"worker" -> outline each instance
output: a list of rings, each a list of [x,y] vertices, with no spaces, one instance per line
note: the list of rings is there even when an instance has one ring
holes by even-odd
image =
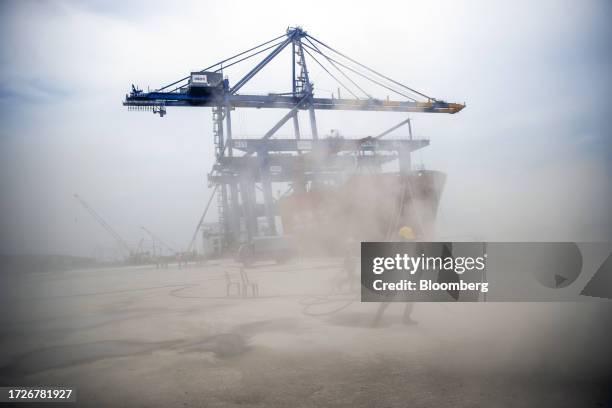
[[[403,226],[399,231],[398,234],[402,241],[412,241],[416,239],[414,232],[411,227],[407,226]]]
[[[412,228],[408,226],[402,226],[398,232],[398,238],[400,242],[414,242],[417,238],[417,237]],[[405,302],[405,306],[402,321],[405,325],[416,325],[418,322],[412,318],[412,313],[414,304],[411,300],[410,302]],[[373,324],[374,326],[378,326],[386,309],[390,305],[391,301],[384,301],[386,302],[381,302],[377,311]],[[413,275],[414,280],[418,280],[422,274],[422,270]]]

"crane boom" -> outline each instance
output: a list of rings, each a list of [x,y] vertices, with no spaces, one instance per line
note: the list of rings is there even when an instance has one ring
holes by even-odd
[[[214,198],[218,188],[219,187],[215,186],[209,199],[206,205],[203,213],[197,225],[190,242],[186,252],[191,252],[194,246],[197,236],[197,234],[200,229],[201,228],[204,221],[205,217]]]
[[[176,251],[169,245],[163,241],[154,234],[149,230],[143,226],[141,226],[141,229],[147,233],[152,239],[158,242],[164,246],[173,253],[176,253]]]
[[[353,59],[311,36],[299,27],[288,28],[286,35],[277,37],[196,72],[170,84],[149,92],[145,92],[132,85],[132,91],[124,97],[123,105],[134,110],[149,110],[162,116],[166,115],[166,107],[212,107],[225,106],[229,109],[242,108],[274,108],[308,110],[332,110],[443,113],[453,114],[462,110],[466,105],[436,99],[403,84]],[[291,44],[293,48],[293,57],[295,61],[295,51],[299,49],[303,76],[293,78],[293,92],[270,93],[266,95],[241,94],[237,92],[285,49]],[[356,98],[354,99],[341,98],[338,91],[338,98],[322,98],[314,96],[313,85],[308,78],[308,70],[304,69],[306,54],[340,85]],[[230,86],[228,79],[223,79],[223,70],[267,51],[271,52],[234,85]],[[402,97],[400,100],[378,99],[374,98],[357,83],[355,76]],[[348,88],[348,84],[341,81],[331,71],[337,71],[355,87],[355,92]],[[308,104],[300,103],[305,95],[308,96]],[[357,96],[360,91],[365,95],[365,99]],[[323,58],[320,62],[314,54]],[[326,61],[328,68],[323,65]]]
[[[281,95],[230,95],[224,96],[221,92],[217,95],[192,95],[188,93],[152,92],[148,93],[127,94],[123,105],[130,107],[153,108],[158,106],[189,107],[213,107],[227,102],[233,108],[283,108],[292,109],[299,105],[300,97]],[[394,101],[374,99],[365,100],[329,98],[316,98],[312,98],[312,104],[315,109],[326,110],[369,111],[440,113],[456,113],[465,108],[463,104],[452,103],[441,101],[425,101],[421,102],[407,101]],[[305,110],[309,108],[300,105],[298,109]]]
[[[126,242],[106,221],[85,201],[78,195],[74,193],[74,197],[81,205],[101,226],[113,237],[123,251],[124,250],[130,256],[133,252],[129,246]]]

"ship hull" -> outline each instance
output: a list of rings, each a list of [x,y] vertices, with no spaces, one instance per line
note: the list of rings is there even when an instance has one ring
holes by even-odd
[[[279,208],[285,234],[294,235],[305,251],[323,253],[339,253],[345,248],[347,240],[366,241],[394,241],[399,239],[398,232],[402,227],[408,227],[414,232],[415,238],[425,240],[431,238],[446,177],[444,173],[438,171],[422,170],[403,174],[393,173],[355,174],[340,186],[315,188],[307,192],[293,194],[279,201]]]

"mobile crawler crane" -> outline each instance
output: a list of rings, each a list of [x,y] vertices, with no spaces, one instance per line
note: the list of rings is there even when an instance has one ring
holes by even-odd
[[[74,193],[74,197],[79,203],[112,237],[114,239],[124,258],[125,263],[133,265],[147,263],[150,261],[150,253],[142,251],[142,239],[137,250],[133,251],[124,239],[91,207],[89,203],[88,203],[78,195]]]

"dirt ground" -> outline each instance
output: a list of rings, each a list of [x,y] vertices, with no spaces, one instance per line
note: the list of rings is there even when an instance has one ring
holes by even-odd
[[[391,304],[379,326],[372,326],[377,304],[359,302],[358,294],[341,285],[341,259],[322,258],[298,261],[283,265],[262,264],[247,270],[249,280],[259,287],[259,296],[238,297],[234,284],[226,297],[226,283],[240,280],[237,265],[231,260],[210,261],[203,265],[163,268],[141,267],[20,274],[4,273],[1,279],[0,384],[5,385],[75,385],[79,406],[208,407],[603,407],[611,403],[609,391],[611,366],[611,303],[480,303],[474,304],[418,303],[413,313],[418,325],[402,325],[403,303]]]

